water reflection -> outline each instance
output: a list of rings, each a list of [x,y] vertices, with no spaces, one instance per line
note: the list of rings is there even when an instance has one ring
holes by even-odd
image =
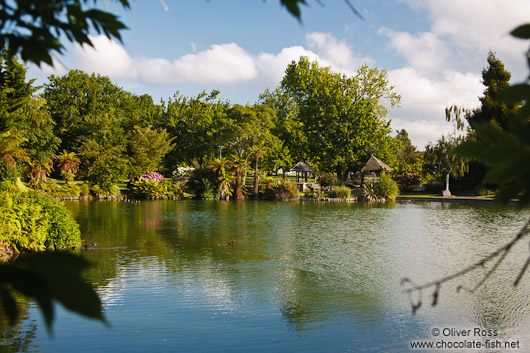
[[[4,353],[19,352],[32,352],[36,351],[36,346],[33,340],[36,338],[37,326],[34,320],[31,320],[28,313],[29,304],[26,299],[19,297],[17,299],[19,306],[19,317],[18,322],[14,327],[10,327],[4,315],[4,313],[0,308],[0,313],[2,317],[0,317],[0,352]]]
[[[168,351],[167,345],[187,351],[204,351],[222,348],[226,351],[244,351],[251,347],[257,351],[318,351],[341,352],[349,350],[405,351],[411,339],[429,338],[429,328],[435,326],[496,328],[505,336],[527,340],[529,286],[527,281],[514,291],[510,285],[528,254],[528,245],[516,248],[495,275],[476,293],[455,293],[456,286],[462,284],[470,288],[480,279],[480,275],[473,274],[442,290],[439,304],[436,308],[424,307],[417,316],[411,316],[409,303],[398,282],[405,276],[420,282],[442,277],[476,261],[515,234],[530,212],[513,209],[498,210],[487,207],[451,204],[387,204],[383,205],[308,203],[186,201],[147,201],[139,203],[111,202],[78,202],[67,204],[81,224],[85,243],[98,243],[96,248],[82,254],[97,265],[87,273],[87,278],[97,285],[114,329],[109,332],[92,328],[88,332],[97,331],[102,345],[117,351],[147,347],[152,351]],[[38,339],[44,350],[62,351],[39,328]],[[83,321],[75,317],[58,320],[57,325],[84,327]],[[58,335],[57,340],[88,340],[81,328],[65,338]],[[424,302],[430,302],[430,293],[424,292]],[[234,246],[220,246],[233,240]],[[166,348],[155,348],[163,341]]]

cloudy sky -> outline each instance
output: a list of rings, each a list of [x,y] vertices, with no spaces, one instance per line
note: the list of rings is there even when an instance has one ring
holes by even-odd
[[[136,94],[149,94],[158,102],[172,97],[177,91],[187,96],[194,96],[203,91],[220,90],[222,99],[241,104],[254,103],[267,87],[273,89],[278,85],[288,64],[302,55],[332,67],[334,71],[354,75],[358,67],[364,62],[388,71],[389,81],[402,96],[401,108],[392,109],[388,115],[394,130],[406,128],[413,143],[421,149],[430,141],[435,141],[453,128],[445,120],[444,108],[454,104],[469,108],[476,107],[484,89],[481,80],[481,71],[486,65],[488,51],[494,51],[512,74],[512,82],[522,81],[529,75],[524,56],[529,43],[511,38],[508,33],[518,25],[530,22],[530,0],[350,0],[365,19],[359,19],[342,0],[308,0],[308,6],[302,7],[302,22],[298,21],[281,8],[278,0],[244,0],[237,1],[215,0],[131,0],[132,9],[126,11],[107,0],[108,5],[129,28],[123,35],[123,43],[110,41],[104,36],[93,35],[94,48],[71,45],[65,55],[56,57],[55,67],[31,67],[29,75],[43,84],[49,74],[63,75],[73,68],[109,76],[115,83]]]

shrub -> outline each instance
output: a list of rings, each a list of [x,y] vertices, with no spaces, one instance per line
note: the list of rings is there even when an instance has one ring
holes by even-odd
[[[78,198],[80,195],[80,188],[78,185],[72,184],[65,184],[61,186],[57,185],[57,186],[53,191],[49,191],[49,193],[53,196],[61,198]]]
[[[184,197],[184,185],[177,183],[170,179],[165,179],[159,172],[150,172],[145,174],[138,181],[134,181],[129,184],[129,190],[135,197],[140,198],[157,199],[166,198],[171,199]]]
[[[179,199],[184,198],[184,186],[183,184],[174,182],[171,180],[166,179],[162,184],[163,190],[163,196],[166,198],[175,199]]]
[[[370,182],[371,183],[367,183],[363,184],[362,193],[362,195],[361,193],[363,199],[369,202],[374,202],[378,200],[377,190],[375,184]]]
[[[296,183],[292,181],[286,180],[284,181],[279,181],[276,187],[277,191],[276,194],[276,198],[281,200],[285,200],[296,199],[299,197],[299,190]]]
[[[51,179],[47,179],[46,181],[42,180],[33,180],[28,183],[29,187],[35,190],[41,190],[48,193],[52,194],[56,192],[60,189],[60,187],[55,180]]]
[[[332,189],[327,195],[331,198],[339,198],[346,199],[350,197],[351,195],[351,190],[349,187],[342,185],[344,186],[337,186]]]
[[[496,191],[494,190],[489,189],[485,187],[479,187],[477,190],[477,194],[480,196],[492,196],[496,194]]]
[[[181,166],[172,172],[172,178],[176,181],[182,183],[186,183],[194,172],[195,168],[187,166],[183,167]]]
[[[208,186],[214,186],[216,181],[215,179],[215,175],[211,167],[200,168],[194,169],[186,185],[187,189],[198,198],[205,197],[202,195],[211,196],[207,198],[214,198],[214,190],[206,190],[205,187]],[[204,180],[209,181],[205,184]]]
[[[161,173],[157,172],[146,172],[141,178],[140,176],[140,181],[145,182],[150,182],[159,184],[164,181],[164,177]]]
[[[65,171],[61,173],[61,174],[66,182],[67,183],[73,181],[75,177],[75,173]]]
[[[214,191],[214,183],[210,180],[207,178],[202,178],[202,191],[200,195],[202,199],[213,199],[215,198]]]
[[[90,188],[89,184],[83,183],[85,184],[81,184],[80,189],[80,196],[84,197],[88,197],[90,193]]]
[[[49,226],[46,239],[45,245],[47,249],[64,249],[78,246],[81,242],[79,226],[62,202],[55,199],[49,195],[42,192],[28,192],[27,195],[29,200],[42,207],[47,217]]]
[[[337,177],[333,175],[329,174],[324,174],[326,175],[322,175],[319,179],[320,181],[320,185],[323,187],[327,187],[332,185],[336,185],[338,181]]]
[[[124,176],[126,168],[125,163],[119,156],[105,155],[96,160],[89,168],[87,173],[86,178],[93,185],[98,185],[105,196],[116,196],[114,187],[121,179]]]
[[[154,181],[143,181],[139,180],[141,181],[136,181],[132,182],[132,191],[135,196],[141,198],[146,198],[153,199],[162,197],[163,189],[162,184]]]
[[[109,198],[121,196],[121,192],[118,186],[119,185],[112,184],[114,185],[109,185],[107,184],[103,187],[97,184],[92,184],[90,188],[92,192],[96,198]]]
[[[411,191],[420,184],[420,178],[418,174],[412,173],[406,173],[399,175],[396,176],[396,181],[398,184],[400,190],[404,190]]]
[[[55,199],[51,196],[41,191],[30,190],[26,192],[18,192],[6,191],[0,192],[0,244],[11,247],[21,251],[41,251],[47,249],[63,249],[77,246],[81,243],[79,227],[63,203]]]
[[[260,199],[262,199],[271,200],[276,198],[276,194],[277,190],[276,185],[273,178],[271,177],[262,177],[264,178],[260,178],[258,188],[259,186],[259,193]]]
[[[399,188],[396,182],[388,175],[384,174],[380,176],[380,180],[377,186],[377,196],[389,200],[395,200],[399,194]]]

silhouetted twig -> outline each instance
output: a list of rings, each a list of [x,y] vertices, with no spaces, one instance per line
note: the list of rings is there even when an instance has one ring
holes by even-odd
[[[364,20],[364,18],[356,9],[351,3],[349,0],[344,0],[345,2],[348,6],[360,19]]]
[[[515,237],[503,246],[477,262],[467,267],[460,271],[437,280],[420,285],[416,285],[414,282],[407,278],[401,279],[401,286],[408,285],[411,286],[403,291],[408,294],[413,314],[415,314],[422,304],[422,293],[424,289],[434,287],[434,291],[432,297],[432,307],[436,306],[438,302],[440,287],[445,283],[453,280],[473,271],[478,268],[482,268],[490,261],[497,258],[493,266],[483,276],[476,286],[472,289],[466,291],[473,292],[480,288],[499,266],[503,261],[516,243],[530,233],[530,221],[529,219],[522,229],[517,233]],[[530,255],[522,268],[513,285],[517,286],[530,264]],[[413,298],[413,293],[417,293],[419,298],[415,301]],[[457,292],[465,288],[461,286],[457,286]]]

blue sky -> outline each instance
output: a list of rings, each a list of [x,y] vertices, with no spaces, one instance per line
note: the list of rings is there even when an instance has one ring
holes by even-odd
[[[484,89],[481,83],[481,71],[486,65],[487,52],[492,49],[512,73],[512,82],[522,81],[529,75],[523,54],[530,44],[511,38],[507,33],[517,25],[530,22],[530,2],[526,0],[350,0],[365,19],[359,19],[341,0],[308,0],[308,6],[302,6],[302,23],[289,15],[277,0],[242,0],[238,1],[216,0],[141,0],[131,1],[132,10],[123,10],[110,0],[106,3],[129,28],[123,35],[123,43],[112,42],[103,36],[92,36],[94,48],[68,45],[66,54],[57,57],[54,67],[30,67],[29,75],[43,84],[49,74],[63,75],[73,68],[109,76],[115,83],[136,94],[150,94],[156,102],[169,99],[178,91],[187,96],[194,96],[203,91],[220,90],[222,99],[241,104],[254,103],[266,88],[274,89],[278,85],[289,62],[305,55],[334,70],[353,76],[363,62],[387,70],[389,81],[402,96],[401,108],[391,109],[388,115],[394,130],[405,128],[414,144],[421,149],[429,142],[452,130],[451,125],[445,122],[444,108],[454,104],[469,108],[475,108]]]

